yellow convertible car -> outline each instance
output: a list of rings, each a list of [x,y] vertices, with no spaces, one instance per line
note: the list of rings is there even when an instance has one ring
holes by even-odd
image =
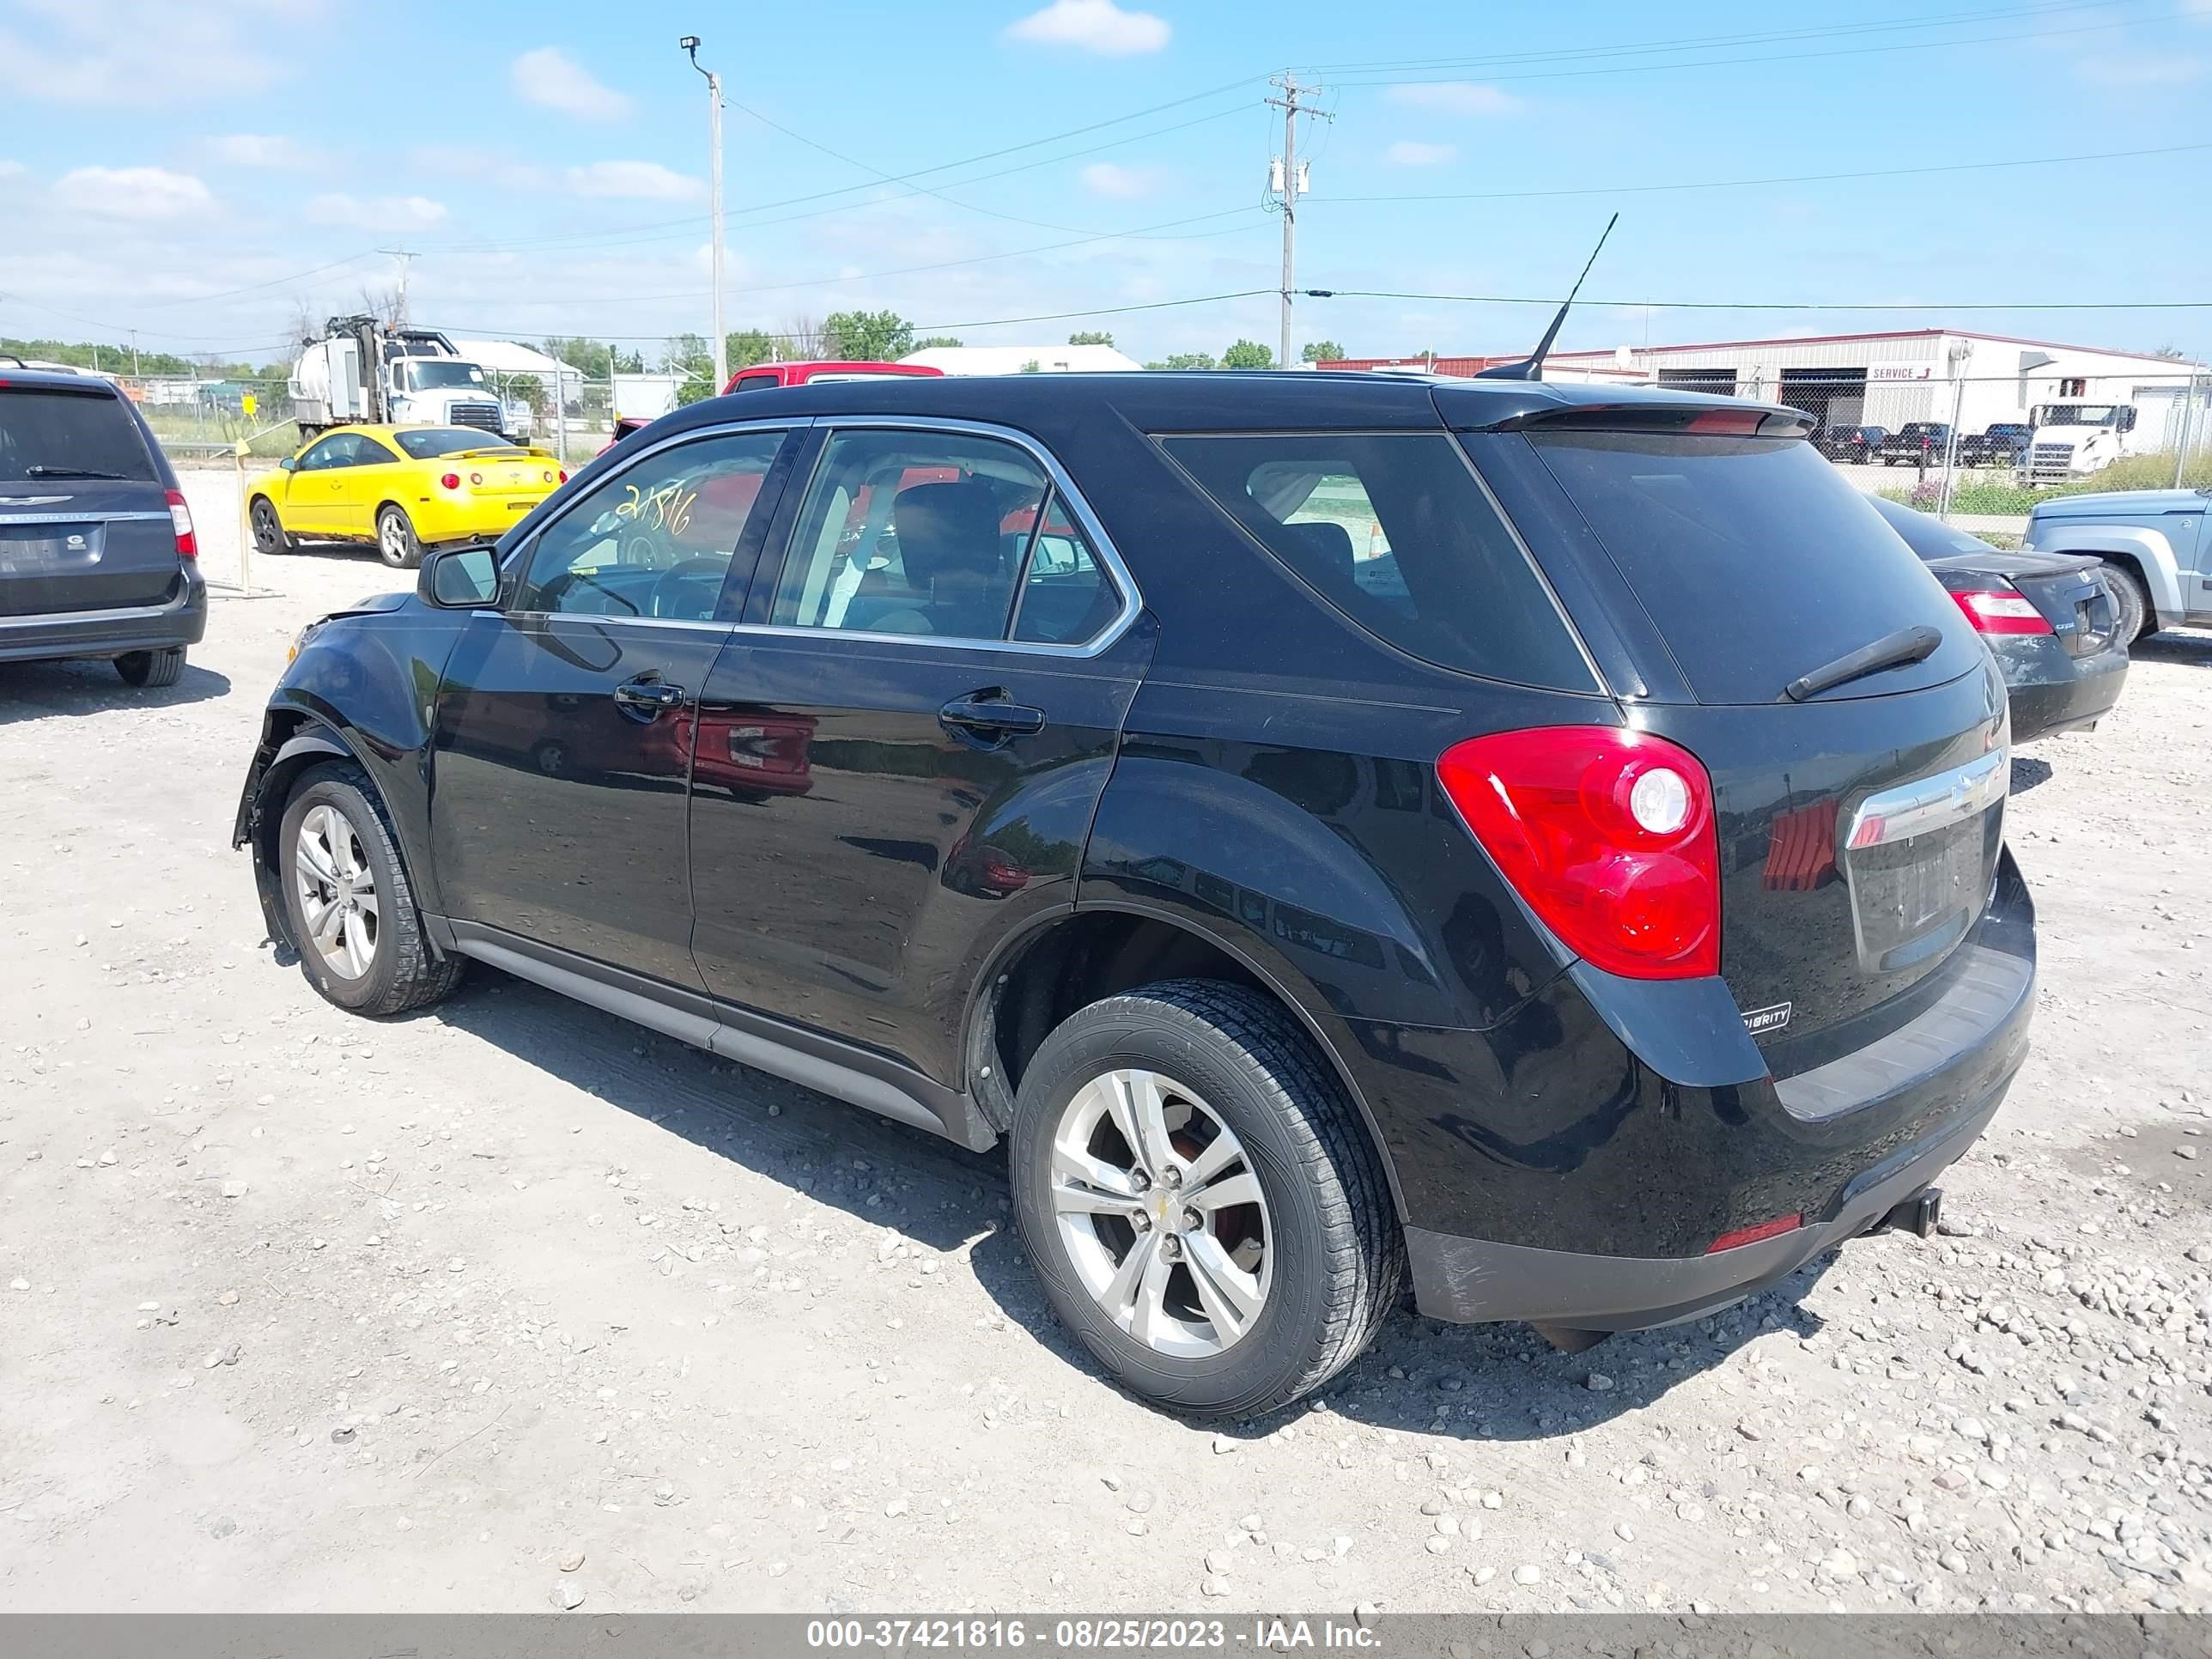
[[[374,544],[386,564],[404,569],[418,565],[426,549],[445,543],[495,538],[568,477],[552,451],[518,446],[475,428],[422,425],[356,425],[328,429],[283,461],[277,472],[254,479],[249,488],[248,519],[257,552],[274,555],[305,541],[365,542]]]

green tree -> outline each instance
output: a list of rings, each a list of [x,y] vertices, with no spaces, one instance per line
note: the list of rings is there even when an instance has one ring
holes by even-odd
[[[836,313],[824,319],[821,327],[825,357],[846,361],[896,361],[913,349],[913,325],[896,313],[888,309],[873,313],[854,311]]]
[[[1301,361],[1310,364],[1328,361],[1343,360],[1347,355],[1341,343],[1331,340],[1309,342],[1302,348]]]
[[[1079,331],[1070,335],[1068,343],[1072,345],[1100,345],[1113,347],[1115,343],[1115,336],[1109,331]]]
[[[711,346],[702,335],[689,331],[668,340],[663,353],[663,372],[682,376],[677,392],[678,404],[684,404],[718,394],[720,387],[714,384]]]
[[[1232,369],[1265,369],[1273,367],[1274,360],[1273,350],[1265,345],[1241,337],[1224,352],[1221,361],[1222,368]]]
[[[756,328],[735,331],[726,336],[726,347],[728,366],[733,371],[777,360],[778,343],[769,332]]]
[[[957,337],[945,336],[933,336],[915,341],[911,349],[917,350],[941,348],[960,348],[964,343]]]
[[[1218,366],[1215,358],[1210,354],[1194,352],[1171,355],[1164,359],[1147,363],[1146,368],[1155,370],[1212,370]]]

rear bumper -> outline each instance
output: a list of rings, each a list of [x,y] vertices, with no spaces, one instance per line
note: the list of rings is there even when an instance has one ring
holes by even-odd
[[[1764,1289],[1818,1253],[1864,1232],[1964,1154],[1995,1114],[2026,1055],[2036,985],[2033,908],[2008,853],[2000,861],[1996,895],[1975,935],[1960,947],[1940,994],[1887,1034],[1785,1077],[1711,1090],[1668,1085],[1641,1178],[1559,1183],[1552,1212],[1588,1239],[1613,1245],[1608,1252],[1483,1239],[1414,1224],[1405,1230],[1419,1309],[1429,1316],[1455,1322],[1516,1320],[1593,1330],[1639,1328],[1695,1317]],[[1774,1237],[1707,1255],[1657,1254],[1635,1249],[1637,1234],[1674,1252],[1697,1249],[1727,1232],[1796,1212],[1803,1224]]]
[[[47,660],[73,658],[110,658],[134,651],[163,649],[197,644],[204,636],[208,592],[203,578],[188,565],[176,597],[166,604],[112,610],[0,617],[0,661]]]
[[[1857,1176],[1838,1194],[1831,1214],[1779,1237],[1698,1257],[1644,1258],[1589,1255],[1534,1249],[1407,1229],[1407,1243],[1419,1310],[1425,1316],[1455,1322],[1519,1321],[1600,1332],[1644,1328],[1700,1317],[1772,1285],[1816,1255],[1873,1230],[1895,1206],[1924,1188],[1967,1151],[1995,1114],[2011,1083],[2010,1074],[1939,1131]]]
[[[2057,641],[2046,636],[1993,637],[1989,641],[2007,683],[2013,742],[2024,743],[2090,726],[2110,712],[2122,693],[2129,662],[2124,648],[2112,648],[2083,659],[2069,656]]]

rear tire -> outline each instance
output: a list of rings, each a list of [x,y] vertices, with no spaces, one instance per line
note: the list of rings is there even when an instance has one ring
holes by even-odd
[[[392,503],[380,507],[377,516],[378,550],[385,564],[395,568],[413,569],[420,566],[423,550],[410,518],[404,509]]]
[[[2118,634],[2123,644],[2130,644],[2157,631],[2157,624],[2140,581],[2130,569],[2111,561],[2102,562],[2102,572],[2113,595],[2118,613]]]
[[[180,678],[185,662],[185,648],[179,647],[157,650],[127,653],[113,659],[116,671],[127,685],[142,688],[161,688],[175,684]]]
[[[389,1017],[441,1000],[458,985],[465,965],[459,957],[441,957],[430,948],[391,826],[361,769],[351,763],[332,761],[303,772],[280,821],[276,854],[287,924],[305,976],[318,993],[337,1007],[371,1018]]]
[[[1395,1303],[1404,1273],[1404,1245],[1382,1168],[1356,1109],[1307,1034],[1282,1006],[1250,990],[1218,981],[1163,981],[1086,1006],[1052,1031],[1032,1059],[1019,1086],[1010,1146],[1018,1227],[1052,1306],[1101,1365],[1129,1390],[1168,1410],[1197,1416],[1246,1418],[1279,1407],[1319,1387],[1362,1352]],[[1121,1133],[1124,1121],[1151,1127],[1149,1157]],[[1161,1103],[1152,1115],[1134,1103],[1148,1097]]]

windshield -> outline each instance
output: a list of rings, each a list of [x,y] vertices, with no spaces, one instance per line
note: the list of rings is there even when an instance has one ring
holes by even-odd
[[[410,390],[447,389],[484,386],[485,380],[483,369],[477,364],[450,360],[411,359],[405,365],[406,385]]]
[[[19,479],[40,476],[33,469],[102,473],[137,481],[154,481],[153,462],[135,422],[118,398],[105,391],[85,392],[19,386],[0,389],[0,478]]]
[[[2118,405],[2068,404],[2051,406],[2045,410],[2043,423],[2046,426],[2082,426],[2099,427],[2117,424]]]
[[[393,439],[410,458],[421,459],[472,450],[502,450],[520,453],[519,447],[502,443],[486,432],[466,428],[446,428],[394,432]]]

